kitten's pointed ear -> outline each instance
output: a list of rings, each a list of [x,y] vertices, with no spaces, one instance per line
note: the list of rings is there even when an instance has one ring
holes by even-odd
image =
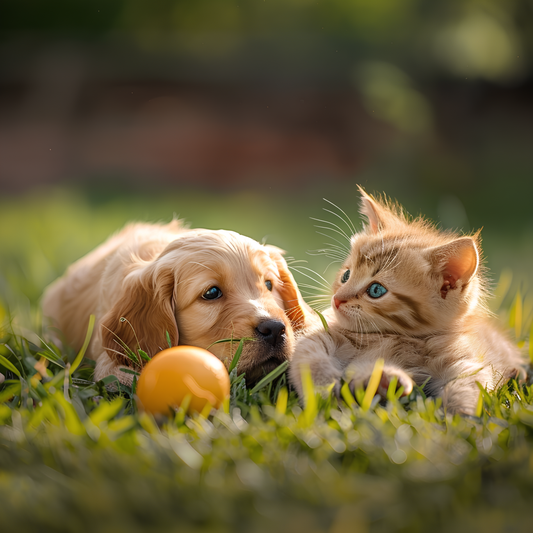
[[[445,299],[448,290],[456,288],[457,282],[461,279],[463,288],[469,282],[476,273],[479,266],[479,255],[475,239],[471,237],[462,237],[442,246],[436,247],[430,250],[430,259],[442,276],[443,283],[441,289],[441,296]]]
[[[376,233],[385,228],[387,224],[387,219],[390,218],[390,213],[359,186],[358,187],[361,197],[360,214],[366,217],[368,220],[371,232]]]

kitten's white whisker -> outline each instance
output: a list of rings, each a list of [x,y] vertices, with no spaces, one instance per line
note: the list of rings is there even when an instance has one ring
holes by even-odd
[[[330,304],[326,304],[318,302],[319,303],[308,302],[308,305],[313,309],[322,312],[328,308]]]
[[[348,249],[349,250],[347,247],[340,243],[338,243],[342,245],[334,245],[336,244],[325,242],[327,243],[323,243],[327,246],[329,246],[333,249],[339,251],[337,252],[346,253]],[[338,242],[340,241],[335,241]]]
[[[290,259],[285,258],[288,266],[298,263],[308,263],[308,261],[307,260],[299,259],[301,260],[292,259],[288,260]]]
[[[312,290],[309,290],[301,289],[301,293],[307,295],[315,297],[330,297],[330,295],[326,295],[323,293],[318,293],[316,292],[317,288],[311,287]]]
[[[333,257],[329,256],[326,257],[329,257],[331,259],[335,259],[327,265],[323,272],[325,274],[331,265],[336,263],[340,263],[343,262]]]
[[[337,259],[341,261],[343,261],[346,257],[345,253],[341,255],[341,254],[333,250],[324,249],[320,249],[318,250],[314,250],[306,253],[309,255],[313,256],[317,256],[324,255],[333,259]]]
[[[353,228],[349,225],[345,219],[344,219],[338,214],[328,209],[324,208],[323,210],[339,218],[347,227],[350,233],[353,234],[355,233],[354,228]]]
[[[323,291],[324,289],[324,287],[308,284],[298,284],[299,288],[305,288],[310,289]]]
[[[330,289],[330,287],[326,285],[322,285],[318,287],[312,287],[320,290],[324,290],[325,289],[329,291]],[[304,276],[311,280],[316,282],[318,280],[316,280],[310,276],[307,275],[307,274],[300,272],[298,272],[299,274]]]
[[[325,220],[312,217],[309,219],[319,222],[328,224],[334,228],[335,228],[346,238],[350,241],[350,237],[341,227],[334,223],[330,221]]]
[[[350,253],[350,249],[343,243],[332,236],[327,234],[322,233],[317,231],[316,233],[320,235],[322,235],[336,242],[340,245],[340,250],[344,252],[348,255]],[[330,243],[326,243],[327,245],[334,246],[336,246]]]
[[[316,228],[322,229],[326,230],[331,231],[340,235],[345,238],[348,242],[351,242],[349,237],[342,231],[332,227],[315,225]]]
[[[317,298],[310,300],[309,298],[311,297],[307,297],[307,299],[304,296],[304,298],[309,305],[316,303],[324,304],[328,305],[329,307],[330,302],[330,298]]]
[[[347,220],[350,224],[350,226],[354,234],[356,233],[356,230],[354,225],[352,221],[348,215],[338,206],[329,200],[325,198],[322,199],[337,209],[345,216]]]
[[[330,288],[330,283],[322,276],[315,271],[307,267],[300,266],[298,267],[293,267],[292,270],[294,270],[302,275],[303,275],[321,285],[325,288],[329,290]],[[319,280],[315,279],[301,271],[298,269],[306,270],[313,273],[314,274],[320,278],[324,283],[321,283]]]
[[[310,305],[314,305],[317,304],[329,306],[330,304],[330,299],[312,299],[314,300],[308,299],[311,297],[307,297],[307,300],[304,296],[305,301]]]

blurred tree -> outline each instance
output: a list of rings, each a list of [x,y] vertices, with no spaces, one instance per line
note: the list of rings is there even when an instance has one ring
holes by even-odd
[[[264,38],[281,44],[305,35],[319,42],[333,42],[338,53],[357,58],[385,60],[408,68],[413,73],[423,71],[425,75],[479,78],[506,83],[531,76],[531,56],[533,49],[533,2],[525,0],[434,0],[430,2],[422,0],[267,0],[126,0],[107,0],[101,3],[90,0],[51,0],[44,2],[37,0],[3,0],[0,10],[0,38],[7,39],[29,37],[102,37],[117,33],[132,37],[145,47],[172,50],[189,47],[184,40],[176,42],[175,36],[208,35],[233,35],[244,48],[249,38]],[[216,56],[220,54],[216,40],[206,39],[201,53]],[[305,47],[298,52],[305,55]]]

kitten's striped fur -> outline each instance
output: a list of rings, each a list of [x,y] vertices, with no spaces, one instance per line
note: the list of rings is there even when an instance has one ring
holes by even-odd
[[[511,377],[524,374],[524,363],[518,350],[495,326],[485,304],[486,291],[480,259],[480,235],[464,236],[439,230],[420,217],[411,221],[402,213],[402,208],[383,199],[375,199],[360,189],[362,199],[361,212],[368,220],[368,224],[351,238],[351,250],[333,284],[332,307],[325,312],[329,327],[328,333],[319,327],[309,332],[297,343],[290,370],[291,382],[301,394],[301,364],[309,365],[314,382],[318,386],[339,385],[341,378],[348,380],[354,386],[367,383],[377,359],[383,358],[386,363],[378,392],[384,395],[392,377],[396,376],[406,395],[412,390],[413,381],[419,385],[426,383],[425,389],[430,395],[442,397],[444,406],[449,412],[474,413],[479,393],[476,380],[489,389],[494,389]],[[380,297],[372,298],[368,288],[378,282],[387,292]]]

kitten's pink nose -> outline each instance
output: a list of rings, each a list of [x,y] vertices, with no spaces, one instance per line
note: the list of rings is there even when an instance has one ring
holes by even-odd
[[[334,303],[337,310],[342,303],[346,303],[346,300],[340,300],[336,297],[334,297]]]

